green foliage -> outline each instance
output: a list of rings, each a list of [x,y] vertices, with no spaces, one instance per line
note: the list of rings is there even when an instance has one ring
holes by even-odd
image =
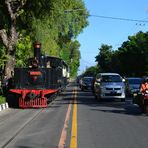
[[[101,48],[99,49],[100,51],[98,55],[96,57],[96,62],[98,62],[98,64],[100,67],[102,72],[107,72],[112,71],[112,69],[111,62],[113,53],[112,48],[112,46],[107,46],[109,45],[102,44]]]
[[[80,53],[79,49],[80,45],[78,41],[74,40],[76,41],[72,41],[66,44],[61,51],[60,55],[62,59],[63,59],[69,64],[71,76],[72,77],[77,75],[78,68],[80,65],[80,60],[79,62],[80,57]]]
[[[118,56],[120,60],[121,63],[120,68],[122,72],[126,75],[134,75],[132,76],[139,75],[137,76],[147,75],[148,73],[148,66],[147,68],[148,62],[148,56],[147,58],[148,52],[148,32],[144,33],[142,32],[138,32],[137,34],[133,36],[129,36],[128,41],[124,42],[120,48],[119,49]]]
[[[35,19],[35,17],[32,22],[32,27],[34,31],[33,33],[35,34],[33,36],[34,40],[37,40],[41,42],[42,44],[42,52],[49,55],[57,56],[59,53],[58,51],[59,47],[56,40],[55,39],[57,38],[58,30],[55,30],[49,27],[49,25],[48,21],[44,20]]]
[[[96,56],[96,60],[101,69],[101,71],[106,72],[117,72],[123,75],[128,76],[141,76],[148,75],[148,36],[148,32],[144,33],[142,32],[138,32],[137,34],[133,36],[129,36],[127,41],[123,42],[122,46],[117,50],[115,51],[113,51],[111,46],[105,45],[103,45],[101,46],[99,54]]]
[[[6,98],[4,96],[0,96],[0,104],[6,103]]]
[[[17,43],[16,48],[16,65],[17,67],[21,67],[26,66],[27,62],[27,59],[33,55],[32,52],[33,54],[32,46],[33,42],[32,44],[30,36],[26,35],[25,36],[25,32],[23,30],[21,34],[20,33],[20,38]],[[22,35],[22,39],[21,37]]]
[[[100,70],[98,66],[96,65],[97,66],[92,66],[86,69],[86,71],[81,75],[86,76],[91,76],[95,77],[98,72],[100,72]]]
[[[80,61],[80,53],[79,49],[80,45],[73,39],[77,37],[77,35],[81,33],[84,27],[88,25],[87,19],[88,15],[88,13],[82,0],[76,1],[78,0],[42,0],[34,1],[28,0],[25,6],[24,7],[24,15],[20,16],[20,20],[25,20],[24,23],[25,23],[22,27],[27,27],[25,28],[29,31],[30,35],[34,40],[38,40],[42,43],[42,47],[43,53],[63,58],[64,60],[70,64],[71,73],[71,77],[72,76],[76,75],[79,65]],[[28,26],[30,29],[28,30]]]
[[[26,65],[26,59],[32,55],[31,48],[32,44],[36,39],[42,43],[42,47],[43,53],[54,56],[61,57],[66,61],[70,63],[71,72],[71,76],[76,75],[79,66],[80,54],[79,48],[80,46],[75,39],[83,30],[88,24],[87,19],[88,13],[82,0],[25,0],[21,0],[25,3],[18,13],[19,17],[17,20],[17,30],[20,34],[19,39],[16,46],[16,65],[20,67]],[[9,30],[10,24],[10,17],[8,13],[7,8],[4,1],[0,1],[0,14],[1,18],[0,29],[4,29]],[[13,0],[11,4],[15,12],[20,5],[20,1]],[[2,55],[6,55],[4,50],[0,47],[0,51],[5,53]],[[73,52],[76,56],[71,56]]]

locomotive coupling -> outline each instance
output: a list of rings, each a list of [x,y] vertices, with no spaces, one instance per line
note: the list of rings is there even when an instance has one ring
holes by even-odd
[[[27,95],[28,98],[30,99],[34,99],[38,97],[38,95],[37,95],[33,92],[29,92]]]

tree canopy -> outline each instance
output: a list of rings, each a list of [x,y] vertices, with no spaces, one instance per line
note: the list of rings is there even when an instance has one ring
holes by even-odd
[[[113,56],[112,46],[107,45],[103,44],[102,45],[100,49],[99,48],[100,51],[98,55],[96,57],[96,61],[97,61],[99,66],[100,66],[102,72],[107,72],[112,70],[112,68],[110,64],[111,64],[112,54]]]
[[[106,45],[103,44],[99,49],[100,50],[98,55],[96,57],[96,61],[98,62],[98,66],[100,66],[102,72],[117,72],[123,75],[128,76],[141,76],[148,75],[148,56],[147,58],[148,52],[148,32],[143,32],[141,31],[136,34],[132,36],[129,36],[127,41],[123,42],[123,44],[116,50],[112,50],[112,46]]]
[[[83,1],[82,0],[76,1],[78,0],[5,0],[0,2],[0,14],[1,18],[0,27],[0,47],[1,53],[5,53],[6,58],[0,57],[2,60],[3,58],[6,60],[3,60],[5,66],[6,74],[9,74],[10,71],[6,71],[11,68],[10,67],[14,68],[15,61],[18,66],[25,65],[25,61],[31,54],[31,46],[34,41],[38,40],[42,43],[42,47],[43,53],[60,57],[65,58],[66,61],[71,61],[71,76],[75,75],[79,66],[80,54],[79,49],[80,45],[76,39],[76,38],[83,30],[88,24],[87,20],[88,12]],[[72,51],[75,56],[71,57]]]

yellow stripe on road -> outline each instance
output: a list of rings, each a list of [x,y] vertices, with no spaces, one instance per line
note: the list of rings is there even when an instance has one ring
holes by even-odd
[[[76,101],[77,93],[75,89],[74,98],[74,105],[73,109],[72,124],[72,130],[71,135],[70,148],[77,148],[77,99]]]

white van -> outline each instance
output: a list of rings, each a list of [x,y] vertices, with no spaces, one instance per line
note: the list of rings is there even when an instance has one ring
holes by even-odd
[[[98,99],[109,98],[120,99],[121,101],[125,101],[125,86],[124,79],[117,73],[99,73],[96,77],[94,84],[94,93],[96,98]]]

